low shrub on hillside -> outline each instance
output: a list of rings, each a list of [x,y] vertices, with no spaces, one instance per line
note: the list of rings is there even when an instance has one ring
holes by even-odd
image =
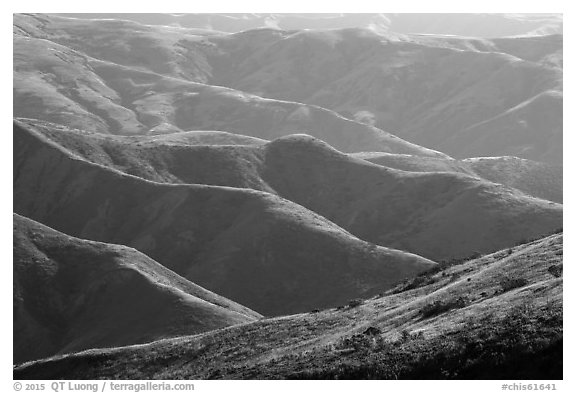
[[[404,282],[400,284],[392,290],[392,294],[396,294],[421,287],[431,284],[436,281],[430,277],[426,276],[418,275],[412,279]]]
[[[556,264],[558,265],[553,265],[548,268],[548,272],[556,278],[557,278],[561,277],[563,272],[563,268],[561,264]]]
[[[416,332],[411,332],[405,329],[401,331],[398,339],[394,340],[386,340],[381,334],[380,328],[369,327],[361,334],[356,334],[344,338],[338,341],[334,346],[334,350],[340,353],[345,354],[360,351],[368,351],[372,352],[383,351],[403,344],[411,340],[418,340],[424,338],[424,334],[422,331]]]
[[[359,306],[364,303],[362,299],[353,299],[348,302],[348,307],[350,308],[354,308]]]
[[[415,332],[411,332],[405,329],[401,331],[400,340],[401,343],[405,343],[411,340],[419,340],[423,338],[424,338],[424,332],[422,331]]]
[[[524,278],[520,277],[518,278],[514,278],[504,277],[499,282],[502,292],[506,292],[516,288],[522,287],[528,284],[528,281]]]
[[[450,310],[455,309],[462,308],[468,305],[470,302],[468,298],[464,296],[462,296],[455,299],[443,300],[438,300],[432,303],[426,305],[419,311],[423,318],[427,318],[441,314]]]
[[[480,252],[473,252],[469,257],[457,258],[447,261],[441,261],[434,267],[419,274],[411,279],[405,280],[394,287],[390,292],[392,294],[396,294],[433,284],[437,282],[442,278],[434,276],[442,271],[442,277],[447,277],[446,270],[451,267],[462,264],[468,261],[479,258],[483,256]],[[458,273],[452,274],[450,280],[454,281],[459,278],[460,274]]]
[[[335,344],[334,349],[339,352],[348,353],[354,351],[366,350],[375,351],[383,350],[391,344],[379,335],[374,336],[361,334],[356,334],[349,337],[344,338]]]

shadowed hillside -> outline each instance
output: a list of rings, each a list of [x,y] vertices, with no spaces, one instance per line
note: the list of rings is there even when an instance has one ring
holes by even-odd
[[[513,245],[517,242],[547,233],[562,227],[562,205],[530,197],[515,190],[469,176],[451,173],[411,173],[376,166],[349,157],[310,137],[291,136],[278,139],[267,146],[263,179],[281,195],[319,213],[358,236],[375,243],[406,250],[437,260],[466,257],[476,252],[485,253]]]
[[[126,245],[138,249],[179,274],[204,287],[249,307],[265,315],[277,315],[333,305],[358,296],[374,294],[387,288],[396,281],[433,267],[433,262],[415,255],[382,247],[360,240],[326,219],[300,206],[271,194],[245,189],[199,185],[156,183],[90,163],[68,152],[34,131],[14,125],[14,211],[65,233],[93,240]]]
[[[172,183],[194,183],[247,188],[274,193],[312,210],[364,240],[384,246],[406,250],[435,260],[468,257],[473,254],[491,252],[552,231],[562,227],[562,205],[530,197],[515,190],[464,174],[432,171],[424,173],[406,172],[375,165],[339,152],[323,142],[306,135],[295,135],[284,137],[261,146],[176,146],[144,138],[137,144],[127,144],[126,138],[92,135],[84,136],[76,132],[55,130],[49,125],[39,125],[33,122],[23,122],[31,129],[35,129],[71,152],[87,160],[154,181]],[[510,172],[519,173],[513,167]]]
[[[199,333],[258,319],[261,315],[206,290],[182,278],[134,249],[122,246],[88,241],[70,237],[31,220],[14,214],[14,363],[98,347],[113,347],[152,341],[163,338]]]
[[[233,379],[275,379],[279,378],[320,379],[562,379],[562,234],[545,238],[461,264],[438,269],[401,285],[387,293],[365,301],[318,312],[266,320],[199,335],[155,342],[144,346],[92,351],[41,361],[16,368],[14,374],[15,379],[94,378],[127,379],[203,379],[210,378]]]

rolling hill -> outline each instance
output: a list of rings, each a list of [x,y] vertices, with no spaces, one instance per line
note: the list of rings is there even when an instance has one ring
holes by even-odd
[[[93,132],[119,134],[160,134],[194,130],[214,130],[232,132],[265,139],[271,139],[304,130],[313,135],[326,140],[343,151],[349,152],[370,150],[430,156],[444,156],[443,154],[405,141],[380,129],[353,121],[320,107],[262,98],[227,88],[206,85],[95,59],[64,46],[42,39],[15,34],[14,43],[14,116],[43,120]]]
[[[413,173],[375,167],[349,157],[310,137],[284,137],[272,142],[266,151],[264,180],[281,195],[315,211],[360,237],[375,243],[406,250],[436,260],[467,257],[476,252],[491,252],[562,227],[562,205],[533,198],[509,188],[469,176],[451,173]],[[482,233],[479,238],[473,233]]]
[[[413,156],[374,152],[352,153],[353,157],[363,159],[383,166],[407,171],[420,172],[450,172],[461,173],[479,177],[497,183],[517,189],[529,195],[559,203],[563,202],[562,166],[553,165],[509,156],[503,157],[482,157],[460,160],[429,157],[417,157]]]
[[[563,15],[552,14],[17,14],[13,14],[13,378],[18,379],[441,379],[557,380],[563,378]]]
[[[445,267],[421,276],[382,295],[365,301],[317,312],[264,320],[223,330],[193,336],[158,341],[147,345],[104,350],[95,350],[33,362],[17,367],[14,372],[15,379],[272,379],[286,378],[309,379],[562,379],[562,233],[459,264]]]
[[[504,44],[490,42],[484,47],[473,43],[453,45],[451,40],[440,45],[441,36],[434,43],[417,37],[390,37],[359,29],[323,31],[303,31],[290,34],[247,56],[244,50],[235,62],[235,52],[225,55],[205,55],[214,64],[234,64],[234,70],[216,65],[212,83],[224,85],[261,96],[316,105],[336,111],[347,117],[390,131],[404,139],[461,158],[490,155],[517,155],[524,158],[554,163],[561,163],[562,74],[561,63],[562,40],[560,35],[541,42],[545,46],[543,62],[533,61],[539,57],[522,53],[527,44],[521,39]],[[227,46],[235,48],[243,44],[229,44],[230,37],[215,37],[208,38],[224,51]],[[235,41],[250,40],[248,33],[234,35]],[[548,54],[561,57],[550,60]],[[509,53],[517,54],[531,60],[526,60]],[[251,34],[273,34],[264,31]]]
[[[197,183],[251,188],[271,192],[271,188],[258,178],[262,170],[257,168],[262,159],[258,149],[232,146],[263,146],[270,141],[230,133],[214,131],[198,131],[148,136],[108,136],[30,119],[17,119],[19,123],[36,130],[73,153],[95,163],[116,168],[121,171],[153,181],[173,183]],[[474,176],[517,189],[531,196],[562,203],[562,167],[514,157],[489,157],[458,160],[447,157],[429,157],[379,152],[363,152],[350,154],[354,157],[387,167],[412,172],[454,172]],[[224,170],[214,171],[214,159],[224,163]]]
[[[177,275],[151,259],[133,249],[122,246],[83,240],[65,235],[27,218],[14,214],[14,287],[14,363],[92,348],[114,347],[153,341],[163,338],[194,334],[242,323],[251,322],[261,318],[259,314],[202,288]]]
[[[330,221],[294,203],[271,194],[247,189],[201,185],[156,183],[89,162],[64,149],[37,132],[14,124],[14,211],[67,234],[92,240],[134,247],[180,275],[204,287],[265,315],[279,315],[333,305],[351,298],[379,293],[397,281],[433,267],[435,263],[416,255],[375,245],[359,239]]]
[[[562,163],[562,36],[558,34],[500,38],[481,38],[389,33],[367,28],[344,28],[328,30],[283,30],[268,28],[243,31],[233,34],[144,25],[133,21],[72,19],[54,16],[17,14],[14,19],[15,75],[15,115],[49,121],[102,132],[124,133],[169,132],[203,129],[236,132],[267,139],[304,131],[346,152],[377,151],[425,155],[407,151],[416,147],[401,140],[393,140],[385,130],[416,144],[460,158],[480,156],[513,156],[555,164]],[[84,67],[86,77],[71,80],[65,76]],[[351,135],[365,140],[356,144],[345,138]],[[403,148],[382,147],[384,139]],[[67,63],[47,69],[45,63]],[[31,108],[45,108],[39,113]]]
[[[136,144],[133,138],[105,136],[54,129],[50,126],[24,120],[25,129],[17,126],[15,140],[20,133],[42,135],[74,155],[95,163],[158,182],[177,184],[202,184],[250,189],[276,194],[315,212],[364,240],[384,246],[408,251],[435,260],[469,257],[473,254],[491,252],[558,229],[562,227],[562,205],[527,196],[513,189],[464,174],[441,171],[407,172],[377,165],[343,154],[321,141],[306,135],[285,136],[263,145],[199,146],[167,145],[161,141],[142,136]],[[513,167],[501,169],[499,177],[520,172]],[[461,166],[472,172],[473,165],[463,162]],[[32,160],[33,155],[26,153],[26,160]]]

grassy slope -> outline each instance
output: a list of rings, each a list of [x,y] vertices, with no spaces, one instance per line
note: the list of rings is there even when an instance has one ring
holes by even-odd
[[[526,193],[526,194],[560,203],[563,203],[563,175],[562,166],[553,165],[522,159],[515,157],[498,157],[494,158],[487,158],[470,159],[464,160],[472,169],[475,173],[482,177],[491,181],[504,184],[511,187],[516,188]]]
[[[182,32],[147,31],[148,27],[132,24],[100,22],[84,25],[81,21],[71,36],[62,33],[62,27],[51,27],[50,18],[39,17],[41,24],[31,17],[17,15],[15,22],[14,47],[14,116],[40,119],[96,132],[119,134],[169,133],[191,130],[217,130],[245,134],[259,138],[270,139],[304,130],[313,135],[326,140],[343,151],[373,150],[429,156],[445,156],[440,153],[412,144],[375,127],[349,120],[328,109],[298,103],[266,99],[224,87],[203,84],[206,78],[187,76],[171,68],[190,68],[190,63],[180,64],[175,60],[184,57],[193,62],[199,61],[196,49],[187,49],[186,56],[181,53],[188,40],[196,41],[198,37]],[[150,46],[163,49],[154,53],[154,59],[148,59]],[[108,42],[105,47],[91,48],[99,42]],[[112,40],[110,35],[119,34],[122,39]],[[29,26],[31,18],[37,25],[33,28]],[[91,41],[97,36],[104,41]]]
[[[386,244],[437,260],[468,256],[475,251],[490,252],[512,245],[518,241],[550,232],[562,226],[562,205],[529,197],[512,189],[469,176],[451,173],[410,173],[376,166],[349,157],[310,137],[285,137],[272,142],[267,147],[263,177],[267,183],[282,195],[319,213],[360,237],[378,244]],[[470,235],[481,232],[482,236]]]
[[[362,118],[413,142],[460,157],[484,155],[518,155],[524,158],[561,164],[561,121],[557,119],[562,110],[561,38],[540,40],[538,53],[527,53],[525,41],[519,40],[496,41],[484,40],[485,47],[469,42],[454,44],[454,38],[436,37],[434,43],[417,37],[394,38],[359,29],[332,31],[285,32],[285,36],[265,31],[208,38],[221,52],[206,52],[205,56],[214,67],[213,76],[215,83],[267,97],[317,105],[342,113],[351,118]],[[248,54],[244,42],[258,35],[278,35]],[[226,68],[224,64],[235,64],[234,69]]]
[[[425,275],[354,307],[349,306],[312,313],[270,319],[195,336],[159,341],[148,345],[86,352],[64,357],[45,360],[17,368],[13,376],[18,379],[33,378],[47,379],[62,378],[160,379],[237,378],[332,378],[443,379],[447,378],[562,379],[562,273],[550,274],[550,268],[562,269],[562,234],[551,236]],[[502,284],[507,279],[524,280],[517,286],[504,290]],[[381,330],[372,338],[362,334],[369,326]],[[430,313],[433,304],[447,306]]]
[[[357,296],[377,293],[401,278],[410,276],[434,266],[433,262],[415,255],[374,245],[361,240],[324,218],[298,205],[271,194],[246,189],[197,185],[156,183],[87,162],[63,149],[35,131],[25,129],[16,124],[14,130],[14,210],[62,232],[88,239],[131,246],[194,282],[266,315],[278,315],[332,305]]]
[[[14,214],[14,363],[97,347],[112,347],[153,341],[162,338],[193,334],[256,320],[261,315],[197,286],[133,249],[122,246],[93,242],[70,237],[31,220]]]
[[[540,93],[496,116],[485,119],[464,129],[445,143],[440,150],[452,152],[455,157],[466,157],[511,155],[558,165],[562,165],[563,115],[563,95],[561,91],[552,90]]]
[[[407,250],[434,259],[464,258],[476,252],[491,252],[562,227],[562,209],[560,205],[527,196],[511,189],[459,173],[438,173],[437,170],[474,173],[474,168],[482,168],[479,164],[430,158],[421,161],[409,158],[432,173],[411,173],[370,164],[363,160],[352,158],[309,136],[287,136],[262,146],[191,146],[144,139],[137,143],[127,144],[134,138],[125,138],[83,135],[70,131],[62,131],[28,121],[26,124],[73,153],[90,161],[154,181],[172,183],[195,183],[248,188],[275,193],[316,212],[362,238],[378,244]],[[518,175],[518,168],[503,168],[500,178],[508,171],[513,172],[509,177]],[[407,169],[403,162],[390,164]],[[479,229],[483,236],[475,235]]]
[[[266,128],[288,126],[295,132],[310,128],[312,123],[335,132],[335,126],[360,129],[357,125],[318,112],[317,105],[375,125],[421,145],[441,150],[458,157],[512,155],[557,164],[562,161],[561,141],[562,79],[562,35],[531,38],[484,39],[425,36],[382,35],[367,29],[345,29],[325,31],[305,31],[261,29],[232,34],[197,35],[194,31],[147,26],[126,21],[78,20],[46,16],[15,15],[15,37],[43,38],[103,61],[88,61],[89,66],[110,86],[127,85],[131,91],[145,90],[153,96],[121,97],[128,118],[134,110],[145,128],[171,132],[197,118],[214,127],[243,127],[245,132],[251,132],[248,119],[254,111],[267,112]],[[204,97],[205,105],[196,105],[191,98],[158,89],[159,81],[136,70],[168,77],[229,87],[259,96],[308,104],[289,109],[283,104],[259,101],[252,96],[234,91],[227,93],[228,97]],[[236,110],[224,109],[225,124],[200,116],[204,112],[231,107],[231,95],[260,103],[241,115]],[[180,103],[186,106],[180,112],[190,112],[191,105],[198,108],[192,117],[170,115]],[[17,79],[17,90],[39,77],[36,72]],[[352,151],[327,138],[328,132],[321,135],[308,131],[344,151]],[[306,111],[313,111],[313,121],[305,123]],[[278,117],[293,118],[278,125]],[[257,135],[269,140],[280,135]],[[22,40],[15,40],[17,52]],[[180,124],[173,123],[184,118],[188,119]],[[102,87],[94,84],[95,92]],[[85,91],[79,87],[72,90]]]
[[[409,155],[402,155],[374,152],[352,153],[351,156],[387,167],[416,172],[450,172],[461,173],[479,177],[517,189],[529,195],[559,203],[562,203],[562,167],[560,166],[513,157],[496,157],[474,158],[462,160],[427,157],[416,157]]]

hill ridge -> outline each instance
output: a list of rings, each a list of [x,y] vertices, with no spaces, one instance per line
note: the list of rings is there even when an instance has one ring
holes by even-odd
[[[159,338],[195,333],[259,319],[262,315],[213,293],[179,276],[134,249],[118,245],[84,240],[61,233],[26,217],[14,213],[14,337],[14,362],[19,363],[26,360],[90,348],[105,347],[152,341]],[[136,320],[139,326],[132,326]],[[152,319],[148,312],[155,314]]]
[[[135,375],[148,378],[203,379],[208,378],[275,379],[279,378],[330,379],[366,378],[389,379],[484,379],[496,376],[514,375],[520,379],[530,379],[535,375],[561,378],[562,367],[558,360],[562,341],[562,275],[549,272],[554,267],[561,270],[563,235],[556,234],[470,261],[442,268],[419,277],[358,305],[264,320],[243,326],[232,327],[216,332],[159,341],[150,344],[100,351],[89,351],[59,358],[46,359],[18,367],[14,374],[20,378],[50,378],[88,374],[101,378],[122,378],[123,369],[137,358],[146,362]],[[200,356],[203,361],[184,365],[183,360],[191,356]],[[462,343],[481,342],[475,350],[462,348]],[[506,287],[506,279],[523,281],[516,286]],[[501,353],[498,365],[492,364],[493,352]],[[257,348],[245,349],[246,342],[259,342]],[[523,340],[516,340],[521,333]]]
[[[17,125],[14,130],[15,154],[14,208],[17,213],[26,215],[65,233],[99,241],[124,244],[135,248],[196,283],[264,314],[283,314],[333,303],[342,299],[383,290],[400,278],[434,266],[434,262],[410,253],[377,246],[360,239],[321,216],[283,198],[264,192],[239,188],[186,184],[166,184],[147,181],[80,160],[73,160],[62,151],[55,149],[56,154],[49,151],[46,145]],[[41,200],[35,197],[39,192],[44,196]]]
[[[465,173],[429,172],[408,172],[371,163],[345,154],[310,136],[296,135],[281,138],[260,146],[202,147],[161,148],[148,158],[149,148],[135,149],[125,145],[120,150],[127,161],[129,170],[136,174],[164,182],[213,184],[255,189],[278,195],[301,205],[334,222],[359,238],[381,245],[409,251],[435,260],[467,257],[476,252],[489,252],[561,227],[561,205],[530,197],[515,190],[471,175],[472,170],[455,161],[452,165],[459,165]],[[481,239],[470,236],[468,230],[472,226],[485,226],[491,227]],[[150,166],[157,169],[151,172],[139,172],[140,168]],[[86,157],[93,160],[100,160],[99,152]],[[532,226],[520,226],[522,220],[531,220]],[[490,168],[482,170],[491,176]],[[48,134],[57,139],[59,133]],[[442,225],[443,231],[438,231],[437,225]],[[104,162],[108,166],[117,164]],[[436,240],[430,242],[430,235]]]

